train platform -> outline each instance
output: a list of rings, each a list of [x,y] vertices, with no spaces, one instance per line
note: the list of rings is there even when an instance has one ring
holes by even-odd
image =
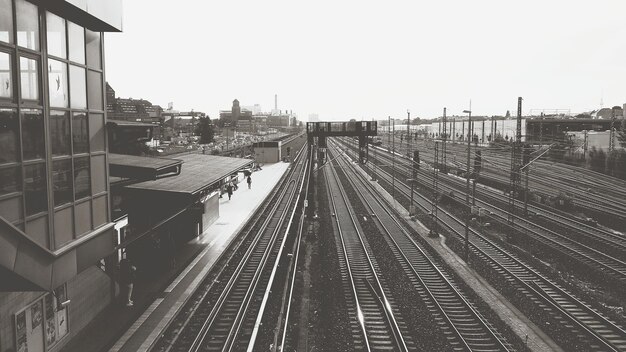
[[[115,302],[108,307],[85,328],[74,337],[62,350],[66,352],[93,352],[108,351],[112,352],[147,351],[167,327],[170,321],[183,306],[211,269],[221,254],[228,246],[259,207],[286,171],[290,164],[281,162],[273,164],[265,164],[262,170],[252,173],[252,187],[250,190],[244,180],[230,200],[226,194],[220,199],[219,218],[203,234],[181,247],[175,255],[175,263],[184,264],[178,268],[172,267],[149,280],[142,280],[138,278],[133,295],[134,307],[125,307]]]
[[[456,253],[446,246],[444,235],[436,239],[428,237],[429,230],[418,220],[411,217],[408,212],[400,203],[396,202],[386,190],[375,181],[370,181],[387,202],[407,221],[417,233],[429,242],[446,264],[452,268],[463,280],[484,302],[488,302],[491,308],[499,317],[525,343],[528,350],[535,352],[564,352],[561,347],[503,296],[480,275],[466,264]],[[361,168],[356,169],[369,179],[369,175]]]

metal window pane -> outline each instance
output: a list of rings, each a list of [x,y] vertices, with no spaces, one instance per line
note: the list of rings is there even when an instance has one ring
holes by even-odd
[[[61,111],[51,111],[50,114],[49,128],[50,132],[51,147],[53,156],[64,155],[70,155],[71,150],[70,135],[70,116],[69,112]]]
[[[90,148],[92,152],[105,151],[105,132],[104,118],[103,114],[95,113],[89,113],[89,120]]]
[[[13,43],[13,18],[12,13],[13,8],[11,0],[0,0],[0,41],[9,43]]]
[[[45,145],[44,120],[42,111],[40,110],[23,109],[21,112],[22,130],[22,147],[24,160],[40,159],[45,157]]]
[[[87,29],[85,30],[86,36],[86,52],[87,66],[94,68],[101,69],[102,66],[101,61],[101,33],[97,32],[93,32]]]
[[[0,164],[10,162],[19,161],[19,123],[16,110],[10,109],[0,109]]]
[[[87,115],[84,113],[74,113],[72,119],[72,128],[73,150],[74,154],[87,153],[89,152],[89,143],[88,124]]]
[[[11,55],[7,53],[0,52],[0,98],[13,98],[12,70],[11,59]]]
[[[73,183],[71,159],[64,160],[58,160],[53,162],[53,168],[52,172],[54,196],[54,205],[57,206],[68,203],[73,202]]]
[[[68,22],[69,48],[69,58],[70,60],[81,64],[85,64],[85,33],[84,28],[71,22]]]
[[[7,168],[0,168],[0,195],[2,195],[21,191],[21,186],[20,167],[9,167]]]
[[[39,100],[39,75],[38,64],[36,60],[24,57],[20,57],[20,66],[21,88],[21,100]]]
[[[46,14],[47,30],[47,46],[48,54],[63,58],[67,58],[66,41],[66,27],[64,19],[51,13],[47,12]]]
[[[99,155],[91,157],[91,165],[92,187],[92,192],[94,195],[106,191],[106,168],[105,155]]]
[[[39,50],[39,19],[37,6],[25,0],[16,0],[17,36],[17,45],[34,50]]]
[[[75,199],[77,200],[91,195],[91,182],[89,161],[89,157],[74,158],[74,179]]]
[[[49,98],[51,107],[68,107],[68,88],[67,65],[66,63],[55,60],[49,59],[48,64]]]
[[[89,109],[100,110],[104,110],[103,106],[102,87],[102,75],[101,73],[89,70],[87,78],[88,88],[88,93]]]
[[[47,210],[47,198],[46,175],[46,171],[45,164],[41,163],[40,164],[28,165],[24,166],[24,188],[25,202],[27,216],[30,215],[45,211]]]
[[[70,104],[72,108],[86,109],[86,76],[85,69],[70,64]]]

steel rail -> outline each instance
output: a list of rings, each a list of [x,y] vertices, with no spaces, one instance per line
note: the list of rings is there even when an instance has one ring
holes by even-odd
[[[411,270],[414,280],[418,281],[453,331],[466,351],[497,351],[510,351],[498,337],[486,321],[454,286],[445,275],[405,230],[396,217],[389,209],[389,205],[380,199],[375,193],[371,184],[363,178],[361,173],[351,170],[351,174],[356,177],[348,177],[349,182],[357,189],[366,191],[366,193],[360,193],[362,200],[370,210],[372,217],[376,219],[396,248],[401,257]],[[419,264],[409,259],[409,254],[404,253],[414,248],[414,256],[418,256],[430,266],[430,272],[415,267]],[[442,301],[442,293],[434,293],[430,286],[443,284],[447,287]],[[460,306],[451,306],[458,303],[476,322],[469,326],[468,316],[460,316]],[[485,335],[478,336],[475,324],[480,325]],[[395,226],[397,232],[402,233],[402,237],[393,235],[394,231],[388,226]],[[452,303],[447,295],[451,294],[456,297],[456,301]],[[433,275],[437,276],[437,282],[433,282]],[[486,339],[490,339],[492,344],[487,344]],[[374,209],[374,204],[378,204],[378,209]],[[359,185],[357,185],[355,179],[358,179]],[[381,218],[381,213],[386,215]],[[458,329],[464,329],[463,333]],[[442,289],[435,287],[438,291]],[[425,281],[429,280],[430,284]]]
[[[565,290],[560,288],[550,280],[542,275],[537,270],[522,262],[509,252],[485,237],[471,227],[470,246],[472,250],[496,266],[499,271],[503,272],[528,291],[533,291],[530,282],[534,280],[535,284],[541,284],[544,291],[548,293],[554,302],[560,302],[558,306],[564,317],[585,334],[601,345],[602,351],[621,351],[626,350],[626,331],[594,310],[585,303],[574,297]],[[418,198],[423,200],[417,204],[426,212],[430,210],[430,200],[425,198],[418,194]],[[441,220],[442,224],[448,228],[452,234],[462,239],[462,234],[446,221]],[[459,225],[463,222],[443,208],[439,211]],[[408,199],[408,187],[400,181],[400,193]],[[378,175],[390,177],[386,171],[380,170]],[[547,302],[546,298],[542,296],[543,300]],[[595,329],[589,325],[596,325]],[[428,206],[421,203],[426,202]],[[590,344],[590,348],[595,347]]]
[[[330,177],[325,177],[329,192],[337,187],[344,210],[348,213],[351,226],[355,233],[358,244],[349,251],[347,243],[347,239],[342,229],[344,225],[340,222],[340,215],[337,203],[331,193],[330,199],[339,237],[341,241],[341,247],[346,263],[348,274],[353,292],[353,297],[356,303],[357,313],[362,330],[368,352],[372,350],[372,343],[368,335],[368,331],[365,313],[366,311],[360,302],[359,296],[366,295],[363,291],[358,289],[359,286],[355,277],[354,270],[351,263],[357,259],[363,260],[367,263],[366,268],[359,268],[358,271],[367,270],[360,275],[362,280],[368,282],[367,275],[374,279],[376,283],[375,287],[383,298],[379,308],[388,321],[390,333],[395,342],[395,345],[402,351],[408,351],[407,347],[388,300],[385,295],[381,284],[379,280],[359,229],[352,208],[334,167],[327,169],[326,174]],[[351,251],[361,252],[361,258],[354,258],[360,254],[354,253],[351,256]]]

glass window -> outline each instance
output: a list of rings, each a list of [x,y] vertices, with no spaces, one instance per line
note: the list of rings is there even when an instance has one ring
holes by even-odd
[[[39,163],[37,164],[24,166],[24,190],[26,205],[25,203],[27,215],[31,215],[48,210],[47,209],[47,200],[46,177],[46,169],[44,163]]]
[[[91,195],[91,185],[89,161],[89,157],[74,158],[74,177],[75,199],[77,200]]]
[[[85,64],[85,35],[83,27],[82,27],[71,22],[68,22],[69,46],[69,58],[70,60],[78,63]]]
[[[12,98],[13,94],[12,78],[11,61],[11,56],[7,53],[0,52],[0,98]]]
[[[89,113],[89,118],[90,124],[89,126],[90,140],[89,144],[92,152],[105,151],[105,133],[104,118],[103,114],[95,113]]]
[[[66,58],[66,41],[65,20],[62,18],[51,13],[47,12],[46,14],[47,30],[47,46],[48,54],[63,58]]]
[[[24,0],[16,0],[17,36],[17,44],[23,47],[35,50],[39,50],[39,19],[37,6]]]
[[[0,0],[0,41],[9,43],[13,43],[13,31],[12,0]]]
[[[2,195],[20,191],[21,189],[21,179],[20,174],[19,167],[9,167],[7,168],[0,168],[0,195]]]
[[[38,88],[39,84],[38,66],[36,60],[23,57],[20,57],[21,90],[21,96],[22,100],[39,100],[39,92]]]
[[[72,108],[86,109],[86,81],[85,69],[72,65],[70,65],[70,103]]]
[[[54,205],[58,206],[63,204],[72,202],[73,198],[72,187],[73,180],[72,175],[72,170],[71,159],[67,159],[63,160],[57,160],[53,162],[53,168],[52,172],[54,196]]]
[[[48,64],[49,98],[51,107],[68,107],[68,93],[67,64],[60,61],[49,59]]]
[[[84,113],[74,113],[72,120],[73,152],[74,154],[85,153],[89,153],[89,145],[88,124],[87,115]]]
[[[101,68],[101,50],[100,52],[101,42],[100,33],[91,31],[86,29],[85,31],[86,35],[86,50],[87,66],[99,69]]]
[[[19,124],[16,110],[8,109],[0,109],[0,163],[14,162],[19,160]]]
[[[24,109],[21,111],[22,129],[22,147],[24,160],[37,159],[44,158],[45,153],[44,130],[44,120],[42,111],[38,110],[32,110]]]
[[[103,110],[102,84],[102,75],[101,73],[89,70],[87,78],[88,86],[88,95],[89,109],[99,110]]]
[[[50,136],[52,152],[53,156],[64,155],[69,155],[71,151],[70,148],[70,119],[69,112],[59,111],[50,111]]]

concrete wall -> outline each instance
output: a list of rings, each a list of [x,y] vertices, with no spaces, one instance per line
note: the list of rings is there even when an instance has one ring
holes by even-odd
[[[66,342],[75,336],[92,320],[105,308],[111,303],[113,299],[111,289],[112,282],[111,278],[96,266],[92,267],[84,271],[69,282],[68,283],[68,298],[71,300],[69,314],[69,321],[70,335]]]

